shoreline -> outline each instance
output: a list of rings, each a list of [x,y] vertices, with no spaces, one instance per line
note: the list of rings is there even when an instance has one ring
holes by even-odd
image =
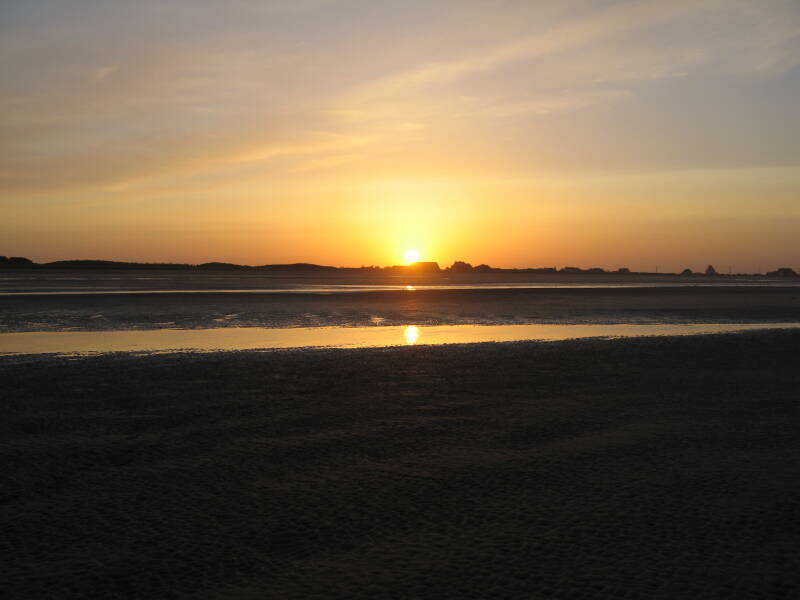
[[[800,410],[800,333],[781,331],[678,338],[647,338],[355,349],[71,357],[0,358],[7,399],[3,402],[3,501],[0,506],[9,557],[0,586],[21,596],[190,597],[267,598],[410,597],[465,598],[598,597],[791,597],[800,587],[796,558],[800,531]]]

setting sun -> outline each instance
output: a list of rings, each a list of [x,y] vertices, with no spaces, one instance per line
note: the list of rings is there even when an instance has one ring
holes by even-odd
[[[405,254],[405,263],[410,264],[418,262],[420,258],[420,253],[416,250],[407,250]]]

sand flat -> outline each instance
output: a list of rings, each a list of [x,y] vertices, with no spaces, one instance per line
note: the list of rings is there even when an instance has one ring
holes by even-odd
[[[0,584],[12,597],[373,598],[676,598],[790,598],[800,590],[800,444],[796,389],[800,389],[800,334],[789,332],[753,333],[702,337],[325,351],[241,352],[195,355],[2,358],[2,519],[5,562]]]
[[[158,293],[31,296],[26,295],[0,296],[0,329],[1,333],[70,330],[91,331],[129,329],[259,327],[373,326],[377,321],[386,326],[426,326],[468,324],[492,325],[540,323],[590,324],[595,323],[671,323],[800,322],[800,286],[720,286],[707,287],[587,287],[476,289],[427,289],[330,293],[228,293],[216,291],[197,293]]]

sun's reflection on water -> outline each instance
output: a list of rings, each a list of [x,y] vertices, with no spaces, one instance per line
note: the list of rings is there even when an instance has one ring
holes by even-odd
[[[536,324],[500,325],[382,326],[375,322],[370,327],[304,327],[292,328],[226,327],[206,329],[174,329],[0,333],[0,354],[66,354],[75,353],[213,351],[324,347],[360,348],[402,345],[424,345],[493,342],[507,342],[529,340],[551,341],[592,337],[622,337],[695,335],[765,329],[800,329],[800,323],[711,324],[705,323],[683,324]]]

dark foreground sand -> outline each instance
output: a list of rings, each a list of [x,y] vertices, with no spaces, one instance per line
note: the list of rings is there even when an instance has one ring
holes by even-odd
[[[0,362],[2,389],[1,597],[30,598],[797,598],[800,588],[800,333],[761,332],[707,337],[325,351],[66,358],[3,358]]]

